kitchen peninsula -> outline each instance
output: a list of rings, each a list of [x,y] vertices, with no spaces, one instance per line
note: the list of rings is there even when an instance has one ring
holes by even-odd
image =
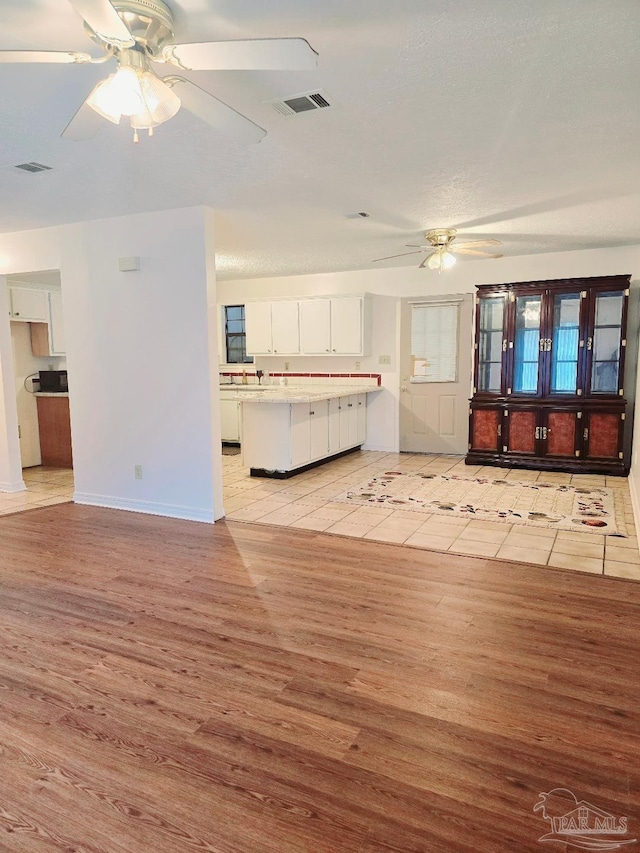
[[[367,395],[379,391],[377,386],[359,385],[295,387],[285,386],[253,386],[224,387],[224,400],[237,400],[241,407],[241,440],[243,464],[249,468],[252,476],[286,478],[335,457],[359,448],[366,441],[366,423]]]

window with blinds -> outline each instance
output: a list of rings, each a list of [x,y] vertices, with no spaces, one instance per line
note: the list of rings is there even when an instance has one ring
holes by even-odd
[[[457,382],[458,329],[459,325],[459,301],[453,302],[424,303],[412,305],[411,324],[411,382]]]

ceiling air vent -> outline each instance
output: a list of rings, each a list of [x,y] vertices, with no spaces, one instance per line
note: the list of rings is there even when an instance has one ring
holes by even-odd
[[[25,164],[16,165],[15,168],[31,173],[35,173],[50,170],[53,168],[36,162],[23,163]]]
[[[271,104],[274,110],[280,114],[287,117],[303,113],[335,106],[335,103],[329,94],[322,90],[317,90],[311,92],[303,93],[285,98],[266,102]]]

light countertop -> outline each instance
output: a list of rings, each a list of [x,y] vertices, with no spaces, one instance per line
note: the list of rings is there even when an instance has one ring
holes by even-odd
[[[65,398],[69,398],[69,392],[34,392],[35,397],[46,397]]]
[[[370,393],[382,390],[378,387],[369,385],[315,386],[281,386],[277,385],[263,386],[239,386],[223,385],[219,387],[223,394],[225,400],[231,399],[246,403],[308,403],[364,393]]]

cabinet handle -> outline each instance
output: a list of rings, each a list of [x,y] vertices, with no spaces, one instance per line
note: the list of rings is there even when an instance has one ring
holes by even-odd
[[[328,347],[325,351],[325,352],[329,352],[330,351]]]
[[[354,405],[350,403],[348,405],[349,409],[350,408]]]
[[[547,427],[542,427],[542,439],[545,440],[547,439],[547,435],[548,431]]]
[[[540,352],[544,352],[545,348],[545,339],[541,338],[539,340],[539,350]]]
[[[540,439],[540,433],[541,429],[540,427],[536,427],[535,430],[535,439]]]
[[[310,416],[314,415],[316,413],[313,411],[311,411],[309,412]]]
[[[583,431],[583,440],[586,441],[588,440],[589,430],[586,426]]]
[[[550,352],[552,348],[552,339],[546,339],[546,344],[545,351]]]
[[[501,424],[498,424],[497,429],[497,436],[500,437],[501,437],[502,433],[502,428]]]
[[[502,351],[505,352],[506,352],[507,348],[507,339],[503,339],[502,346]]]
[[[336,352],[336,348],[332,348],[334,349],[331,351]]]
[[[587,350],[591,350],[592,349],[593,339],[592,337],[588,337],[587,340]]]

